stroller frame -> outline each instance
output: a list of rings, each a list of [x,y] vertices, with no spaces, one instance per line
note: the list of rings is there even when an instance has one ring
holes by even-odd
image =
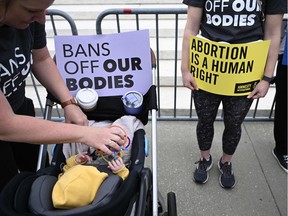
[[[152,69],[153,77],[153,84],[149,91],[152,95],[155,104],[148,108],[151,110],[152,122],[152,171],[148,168],[144,168],[144,160],[143,163],[143,168],[141,171],[139,191],[138,196],[134,199],[137,199],[136,205],[135,215],[139,216],[146,215],[151,215],[155,216],[162,215],[176,215],[176,198],[173,192],[168,193],[167,198],[168,208],[170,212],[165,212],[165,206],[163,199],[158,191],[157,181],[157,144],[156,146],[157,139],[156,134],[157,130],[156,115],[157,111],[156,96],[156,88],[154,84],[156,79],[155,77],[156,63],[154,52],[151,50]],[[39,153],[39,158],[37,168],[37,173],[35,174],[23,172],[18,175],[10,182],[1,195],[1,210],[6,216],[7,212],[13,211],[16,205],[18,210],[10,215],[17,215],[17,212],[21,212],[19,215],[35,215],[26,212],[27,210],[27,203],[19,205],[21,198],[14,198],[14,193],[11,193],[11,189],[16,185],[22,184],[23,179],[31,185],[34,180],[40,175],[49,173],[51,171],[50,167],[45,168],[45,164],[47,153],[47,145],[41,145]],[[53,107],[57,101],[50,97],[48,92],[45,108],[44,119],[51,120],[51,115]],[[62,11],[49,9],[47,15],[51,16],[55,15],[59,15],[65,18],[67,16],[71,27],[75,26],[71,20],[71,17]],[[29,191],[29,186],[15,190],[19,194],[23,194]],[[148,120],[148,111],[146,110],[147,119],[143,120],[143,116],[138,116],[145,126]],[[57,162],[52,160],[52,166],[59,165]],[[140,136],[144,136],[145,132],[140,130]],[[77,34],[77,31],[73,30],[73,34]],[[136,139],[142,139],[135,135]],[[8,199],[4,196],[8,193]],[[137,175],[132,172],[130,175]],[[26,213],[21,213],[22,209]],[[99,120],[108,120],[104,118]],[[11,203],[12,200],[17,203]],[[53,169],[52,173],[56,171]],[[8,204],[14,205],[12,207]],[[144,149],[140,150],[144,152]],[[152,197],[150,196],[152,191]],[[99,213],[94,215],[100,215]],[[152,203],[152,209],[151,206],[151,201]]]

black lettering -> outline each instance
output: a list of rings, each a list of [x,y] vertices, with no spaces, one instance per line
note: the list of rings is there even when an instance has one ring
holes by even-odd
[[[115,88],[123,88],[123,81],[122,76],[114,76],[114,84]]]
[[[77,80],[73,78],[67,78],[66,81],[66,85],[69,90],[70,91],[74,91],[78,88],[77,84]]]
[[[196,54],[192,52],[191,55],[191,63],[197,65],[199,65],[199,54],[196,53]]]
[[[198,48],[197,46],[198,50],[196,51],[201,52],[203,51],[202,46],[203,45],[202,41],[198,40]]]
[[[192,65],[191,64],[190,71],[191,72],[193,77],[197,77],[195,75],[196,68]]]
[[[88,44],[88,50],[89,56],[92,56],[92,53],[96,55],[96,56],[100,56],[100,46],[98,42],[96,45],[97,50],[96,48],[95,50],[95,48],[92,44]]]
[[[99,60],[92,60],[91,63],[91,73],[94,73],[94,68],[99,68],[98,64],[99,62]]]
[[[218,51],[217,45],[213,44],[212,43],[211,52],[211,56],[213,57],[217,57],[217,49]]]
[[[64,69],[66,73],[71,74],[76,74],[78,72],[79,68],[79,67],[76,62],[72,61],[67,61],[64,65]]]
[[[212,73],[210,73],[206,72],[205,82],[211,84],[212,80]]]
[[[114,72],[116,70],[117,66],[116,62],[112,59],[108,59],[104,61],[103,66],[104,70],[107,72]]]
[[[248,46],[244,46],[246,47],[241,47],[240,54],[239,55],[239,59],[246,59],[247,56]]]
[[[235,65],[232,61],[229,65],[229,71],[227,71],[231,74],[237,74],[238,68],[239,63],[237,62],[235,62]]]
[[[69,44],[63,44],[63,56],[66,57],[72,57],[73,55],[72,46]]]
[[[126,75],[124,78],[125,83],[124,87],[129,88],[133,87],[134,85],[133,79],[133,75]]]
[[[107,51],[105,52],[107,53],[103,52],[102,53],[103,56],[107,56],[111,53],[110,52],[109,48],[106,47],[106,45],[109,46],[109,43],[103,43],[102,46],[103,51]]]
[[[196,41],[193,37],[191,44],[191,50],[195,50],[196,51],[197,50]]]
[[[111,76],[108,76],[107,78],[108,88],[111,88],[109,89],[113,88],[113,80]]]
[[[219,72],[219,61],[213,59],[212,61],[211,70],[215,72]]]
[[[101,89],[105,88],[106,84],[106,82],[105,78],[101,77],[94,77],[95,87],[95,89]]]
[[[79,82],[79,88],[82,88],[80,89],[85,88],[92,88],[93,86],[93,81],[88,77],[84,77],[80,79]]]
[[[230,58],[234,60],[238,58],[239,51],[238,47],[233,47],[231,51],[231,53]]]
[[[208,69],[207,58],[205,56],[202,63],[202,68]]]
[[[130,68],[129,63],[129,58],[125,58],[124,60],[122,59],[118,59],[118,66],[120,71],[125,71],[129,70],[129,66]]]
[[[139,70],[142,70],[142,68],[140,64],[141,64],[141,59],[138,57],[134,57],[132,58],[131,59],[131,64],[132,70],[137,70],[135,69]]]
[[[90,71],[89,67],[89,63],[88,65],[89,61],[80,61],[81,74],[84,74],[84,70],[85,68],[89,70],[87,71]]]
[[[87,57],[87,55],[82,45],[80,43],[76,51],[75,56],[76,57],[78,57],[78,55],[85,55],[83,56]]]
[[[204,81],[205,77],[205,71],[201,69],[200,72],[200,77],[199,75],[200,80]]]
[[[248,61],[247,64],[247,68],[246,72],[252,72],[253,70],[254,60],[250,61]]]

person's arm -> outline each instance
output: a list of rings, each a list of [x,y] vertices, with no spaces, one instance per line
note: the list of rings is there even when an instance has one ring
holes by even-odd
[[[101,150],[104,152],[112,155],[112,152],[105,146],[108,145],[120,151],[120,146],[124,141],[124,135],[122,131],[114,127],[105,127],[100,128],[55,122],[33,117],[20,115],[16,115],[13,111],[9,103],[1,90],[0,93],[0,140],[7,141],[22,142],[36,144],[47,144],[62,143],[79,142]]]
[[[53,59],[52,59],[46,46],[41,49],[35,49],[32,51],[33,55],[33,65],[32,71],[35,76],[40,83],[55,97],[62,103],[71,99],[72,97],[65,83],[62,78],[56,65]],[[64,115],[66,123],[73,123],[81,125],[88,125],[87,117],[78,106],[72,104],[64,107]]]
[[[118,175],[118,176],[122,178],[123,181],[128,177],[129,173],[129,172],[128,168],[124,165],[123,164],[122,168],[117,171],[113,171],[113,173]]]
[[[189,6],[188,8],[187,15],[187,19],[185,27],[184,32],[182,43],[182,51],[181,68],[183,85],[188,88],[192,90],[196,89],[197,91],[198,89],[197,85],[195,81],[195,80],[190,72],[189,65],[190,51],[190,38],[192,35],[195,36],[199,33],[199,31],[203,10],[202,8],[201,8]]]
[[[65,172],[75,166],[78,165],[86,164],[90,159],[88,155],[87,156],[87,152],[82,153],[84,154],[80,154],[74,155],[70,157],[66,160],[66,164],[63,166],[62,171],[58,176],[58,178],[62,177]]]
[[[279,14],[275,15],[268,15],[265,17],[264,30],[264,40],[269,40],[271,41],[269,49],[265,67],[264,74],[262,75],[272,78],[274,73],[275,68],[278,57],[280,43],[281,35],[281,25],[283,17],[283,14]],[[255,99],[263,97],[267,94],[270,84],[266,81],[262,80],[257,84],[255,88],[248,96],[248,98],[252,98]]]
[[[114,174],[116,174],[122,178],[124,180],[128,177],[129,173],[129,169],[124,165],[122,158],[118,158],[115,160],[109,161],[108,164],[108,168],[110,168]]]

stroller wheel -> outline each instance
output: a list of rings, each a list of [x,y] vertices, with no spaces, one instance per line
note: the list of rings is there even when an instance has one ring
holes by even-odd
[[[177,216],[177,211],[176,200],[176,196],[174,192],[169,192],[167,195],[167,200],[168,212],[168,216]]]

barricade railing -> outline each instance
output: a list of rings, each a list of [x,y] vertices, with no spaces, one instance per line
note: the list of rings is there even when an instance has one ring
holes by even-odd
[[[193,93],[182,86],[180,74],[180,58],[181,48],[179,44],[182,39],[183,23],[186,22],[186,8],[117,8],[105,10],[98,15],[96,21],[96,34],[116,33],[144,29],[150,29],[151,46],[155,53],[157,66],[157,81],[156,81],[158,97],[158,105],[157,120],[198,120],[194,106]],[[47,23],[52,26],[46,35],[51,34],[56,35],[66,33],[74,35],[78,34],[74,20],[65,12],[57,9],[49,9],[47,12]],[[274,100],[275,88],[273,84],[268,92],[269,94],[265,98],[253,101],[250,111],[244,120],[250,120],[269,121],[273,120],[274,108],[275,103]],[[43,113],[43,108],[40,97],[38,93],[34,78],[32,75],[32,81]],[[216,120],[223,120],[223,115],[221,105]],[[162,47],[166,45],[169,37],[169,50],[165,51]],[[173,76],[168,77],[168,82],[165,76],[166,72]],[[63,27],[63,22],[68,23],[68,27]],[[168,69],[164,65],[169,61]],[[170,101],[169,107],[167,109],[167,101]],[[62,26],[57,26],[58,21]],[[167,24],[162,25],[162,21]],[[165,44],[161,40],[166,40]]]
[[[157,76],[158,110],[157,116],[158,120],[198,120],[194,107],[193,94],[191,91],[186,92],[183,90],[182,82],[180,79],[180,58],[181,48],[179,44],[182,39],[183,24],[186,20],[187,8],[115,8],[105,10],[98,15],[96,21],[96,34],[106,34],[145,29],[149,29],[151,38],[153,42],[151,45],[155,52],[157,60]],[[272,85],[266,97],[254,101],[250,110],[250,111],[244,120],[250,120],[269,121],[273,120],[274,107],[275,87]],[[173,83],[168,85],[174,90],[164,98],[164,89],[167,89],[167,85],[161,83],[163,78],[164,70],[166,70],[161,63],[166,58],[165,55],[168,56],[170,62],[174,62],[170,66],[169,70],[173,71],[174,76],[171,77]],[[170,50],[172,46],[173,54],[166,54],[170,51],[166,51],[160,48],[161,42],[162,39],[167,41],[168,36],[170,38],[169,42]],[[165,98],[173,101],[173,105],[168,109],[162,106],[162,103],[165,103]],[[223,120],[223,115],[221,105],[216,120]],[[178,105],[181,101],[185,100],[188,105],[187,107],[183,108]],[[163,29],[161,22],[167,22]],[[181,93],[180,90],[185,92],[186,93]]]

